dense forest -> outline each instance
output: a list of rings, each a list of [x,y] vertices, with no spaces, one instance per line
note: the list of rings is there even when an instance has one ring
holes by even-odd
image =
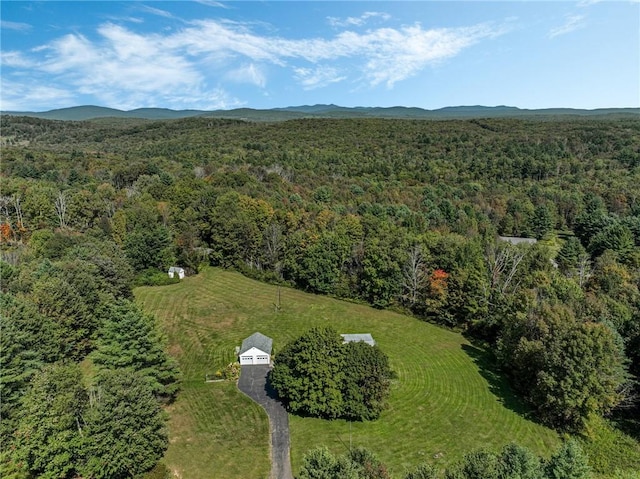
[[[540,421],[561,431],[587,435],[595,419],[603,416],[638,439],[640,408],[640,120],[593,118],[451,120],[313,119],[266,123],[200,118],[158,121],[119,119],[67,122],[6,116],[1,117],[2,189],[0,200],[0,233],[2,244],[2,411],[3,467],[16,477],[126,477],[152,469],[167,444],[160,407],[177,394],[179,374],[175,363],[164,352],[164,341],[153,320],[132,302],[131,287],[168,283],[167,268],[178,264],[194,275],[203,263],[235,269],[255,278],[400,311],[458,330],[495,351],[495,361]],[[111,447],[119,403],[132,395],[141,398],[134,417],[120,418],[118,427],[145,427],[139,444]],[[537,242],[502,241],[499,236],[536,238]]]

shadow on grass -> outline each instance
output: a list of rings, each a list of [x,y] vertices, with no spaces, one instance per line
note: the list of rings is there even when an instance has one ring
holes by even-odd
[[[615,411],[611,418],[612,423],[616,426],[616,428],[633,438],[640,443],[640,404],[637,403],[628,408],[622,408]]]
[[[538,422],[530,409],[526,405],[513,391],[506,378],[500,371],[495,359],[492,353],[475,345],[463,344],[462,349],[474,362],[483,378],[487,380],[491,393],[495,395],[503,405],[503,406],[532,421]]]

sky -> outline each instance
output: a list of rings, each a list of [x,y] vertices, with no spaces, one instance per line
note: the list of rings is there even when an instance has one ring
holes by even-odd
[[[0,111],[40,111],[82,105],[96,105],[126,110],[151,107],[207,110],[245,108],[264,109],[299,105],[334,104],[349,107],[403,106],[430,109],[461,105],[510,106],[529,109],[562,107],[587,109],[621,107],[640,107],[640,0],[518,1],[260,1],[41,1],[1,1]]]

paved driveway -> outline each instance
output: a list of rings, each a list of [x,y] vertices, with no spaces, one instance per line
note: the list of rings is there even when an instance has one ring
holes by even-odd
[[[241,391],[263,407],[268,414],[271,434],[271,456],[272,462],[271,479],[293,479],[290,460],[290,448],[288,415],[282,404],[276,399],[277,395],[267,383],[266,379],[270,367],[266,365],[258,366],[242,366],[238,387]]]

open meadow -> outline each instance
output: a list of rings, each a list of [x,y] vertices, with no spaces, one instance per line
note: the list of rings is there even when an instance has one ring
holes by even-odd
[[[351,444],[365,446],[377,454],[389,467],[393,477],[399,477],[405,468],[426,461],[446,466],[470,450],[479,447],[499,448],[512,440],[546,457],[560,443],[556,433],[526,418],[525,411],[503,380],[492,372],[487,354],[472,345],[461,335],[411,317],[287,288],[280,288],[280,310],[276,311],[279,287],[258,282],[231,271],[209,268],[172,286],[136,288],[136,298],[146,311],[156,314],[169,341],[169,352],[178,359],[183,375],[182,390],[176,402],[170,406],[170,445],[165,457],[166,464],[179,477],[194,479],[217,477],[234,478],[267,478],[270,470],[267,417],[263,410],[239,392],[232,382],[204,383],[205,375],[213,374],[234,359],[234,348],[256,330],[274,339],[274,355],[284,344],[313,326],[331,325],[341,333],[371,333],[383,351],[387,353],[397,377],[393,385],[388,408],[378,421],[359,423],[290,417],[292,466],[295,474],[305,452],[314,446],[325,445],[338,454]]]

